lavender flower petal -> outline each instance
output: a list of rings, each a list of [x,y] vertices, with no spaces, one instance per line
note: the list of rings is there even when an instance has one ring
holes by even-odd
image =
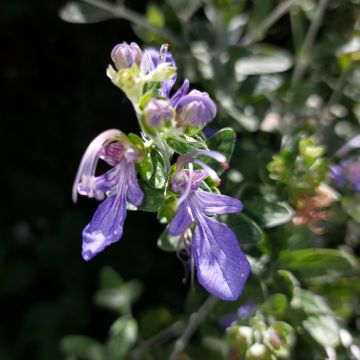
[[[342,157],[346,155],[351,151],[355,149],[360,148],[360,135],[357,135],[351,139],[345,144],[334,154],[338,156],[338,157]]]
[[[338,165],[334,164],[331,164],[330,167],[330,172],[329,174],[330,178],[334,185],[340,187],[344,185],[346,181],[345,174],[342,167]]]
[[[147,73],[155,69],[159,63],[160,53],[157,49],[151,48],[147,48],[143,54],[142,60],[141,67],[145,73]],[[163,81],[161,87],[161,96],[165,97],[169,97],[170,92],[172,88],[176,81],[176,75],[170,79]],[[176,64],[171,52],[166,52],[165,56],[165,60],[164,62],[168,63],[171,67],[176,67]]]
[[[204,213],[211,214],[222,214],[239,212],[243,210],[243,205],[240,200],[224,195],[209,192],[201,191],[196,191],[195,195],[201,208]]]
[[[144,194],[138,183],[134,167],[135,166],[131,163],[127,165],[127,171],[128,177],[127,182],[128,186],[127,193],[127,197],[130,202],[136,206],[140,206],[142,202],[144,197]]]
[[[182,97],[186,95],[188,91],[189,87],[190,84],[188,79],[185,79],[182,85],[177,91],[171,98],[170,103],[172,107],[175,107]]]
[[[168,230],[171,235],[179,235],[185,231],[185,230],[191,226],[194,220],[189,207],[186,201],[179,206],[179,207],[175,215],[171,221]]]
[[[198,214],[196,219],[197,225],[193,239],[192,248],[199,283],[209,292],[223,300],[227,300],[232,301],[237,299],[241,293],[243,289],[250,272],[250,266],[245,256],[239,246],[235,235],[229,228],[213,219]]]
[[[109,245],[117,241],[121,238],[123,231],[123,227],[127,212],[126,211],[125,185],[119,185],[123,188],[115,195],[110,196],[99,205],[90,223],[84,228],[83,233],[82,256],[87,261],[91,259]]]

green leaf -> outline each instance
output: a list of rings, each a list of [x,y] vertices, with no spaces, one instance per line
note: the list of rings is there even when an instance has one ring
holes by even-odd
[[[168,227],[166,227],[163,231],[159,237],[157,241],[157,246],[161,249],[168,252],[172,252],[176,251],[180,236],[173,236],[168,233]]]
[[[350,69],[354,64],[360,61],[360,36],[354,36],[350,41],[345,44],[338,50],[337,55],[339,64],[342,70],[342,71],[346,71]]]
[[[286,270],[278,270],[277,272],[274,280],[276,285],[276,288],[281,291],[286,293],[291,299],[294,295],[295,289],[299,287],[299,282],[291,272]]]
[[[326,303],[323,298],[315,294],[310,291],[299,288],[295,288],[293,297],[291,301],[291,307],[295,309],[300,309],[304,311],[306,315],[327,314],[331,314],[331,310]]]
[[[117,360],[126,359],[129,351],[134,345],[137,339],[138,333],[138,329],[137,322],[133,318],[127,317],[121,317],[112,324],[110,330],[109,339],[107,343],[107,348],[110,360]]]
[[[206,144],[209,149],[217,151],[224,155],[229,163],[233,152],[236,140],[236,135],[235,131],[231,128],[223,128],[214,134],[213,136],[206,140]],[[220,175],[224,172],[225,169],[219,165],[219,163],[213,159],[206,157],[205,161],[211,167]]]
[[[60,8],[59,13],[59,17],[63,20],[67,22],[74,23],[83,23],[81,24],[90,23],[95,23],[105,21],[113,18],[114,16],[109,12],[92,5],[86,3],[74,2],[69,2]]]
[[[117,288],[112,288],[102,289],[98,291],[95,295],[95,303],[100,306],[113,310],[120,312],[128,312],[130,307],[131,303],[135,302],[140,296],[143,290],[143,285],[139,281],[135,280],[130,281],[125,283]]]
[[[244,207],[245,211],[251,214],[257,221],[262,227],[269,228],[284,224],[290,221],[293,216],[293,211],[288,204],[279,202],[277,203],[267,201],[259,197],[255,197],[250,200],[244,201]]]
[[[302,324],[311,337],[321,345],[326,346],[337,346],[339,343],[339,337],[338,333],[339,329],[338,325],[331,310],[326,303],[323,298],[307,290],[296,288],[294,294],[294,296],[291,302],[291,307],[294,309],[301,309],[307,316],[302,322]]]
[[[331,282],[336,278],[346,275],[350,275],[358,266],[356,260],[350,256],[350,255],[335,249],[315,248],[311,248],[309,249],[304,249],[282,252],[279,261],[279,266],[285,269],[297,272],[305,281],[312,282]]]
[[[257,45],[250,49],[252,55],[248,55],[237,60],[235,64],[235,72],[238,78],[250,75],[254,75],[269,74],[283,72],[291,68],[293,64],[293,60],[291,54],[283,49],[268,45]]]
[[[66,354],[77,358],[83,360],[107,360],[106,353],[104,346],[93,339],[89,337],[77,335],[71,335],[63,338],[60,343],[61,350]]]
[[[142,189],[144,193],[144,197],[143,202],[139,207],[138,209],[143,211],[150,212],[156,212],[160,209],[158,208],[163,204],[164,198],[164,191],[162,190],[155,189],[151,187],[144,181],[139,180],[139,184]]]
[[[119,288],[124,282],[120,275],[112,268],[109,266],[104,266],[100,271],[100,277],[99,275],[100,284],[101,288],[105,289],[106,288]]]
[[[334,318],[330,316],[317,315],[313,315],[304,320],[302,324],[305,329],[312,337],[316,341],[324,347],[328,346],[335,347],[339,345],[339,328]]]
[[[283,294],[279,293],[273,295],[264,302],[262,306],[264,312],[269,315],[272,315],[277,318],[281,318],[286,314],[289,304],[289,302],[287,296]]]
[[[261,228],[252,220],[249,217],[242,213],[233,213],[231,214],[226,214],[218,216],[221,222],[225,224],[234,231],[241,245],[255,245],[261,242],[265,239],[265,235]]]
[[[171,148],[178,154],[182,154],[190,152],[196,150],[206,150],[207,146],[205,142],[199,137],[193,137],[186,135],[182,136],[184,137],[178,137],[176,138],[170,137],[166,139],[166,142],[170,148]]]
[[[166,170],[165,161],[160,151],[153,147],[151,150],[150,154],[153,167],[153,173],[149,181],[149,183],[151,187],[156,189],[160,189],[164,188],[165,185],[167,180],[167,175]]]
[[[176,211],[177,198],[173,195],[167,195],[163,200],[163,202],[158,211],[157,217],[160,223],[165,224],[170,222]]]
[[[167,0],[167,2],[174,11],[179,18],[185,22],[189,20],[192,16],[201,6],[201,1],[199,0],[193,0],[190,2],[187,0]]]

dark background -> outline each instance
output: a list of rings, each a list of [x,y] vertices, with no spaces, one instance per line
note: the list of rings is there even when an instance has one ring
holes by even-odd
[[[127,21],[118,20],[88,25],[76,25],[63,22],[57,16],[58,8],[65,3],[60,0],[35,1],[17,0],[0,4],[0,40],[1,46],[0,71],[2,92],[0,106],[2,157],[2,206],[0,248],[0,282],[1,304],[0,339],[0,359],[61,359],[58,342],[65,335],[78,333],[104,339],[114,315],[93,305],[93,295],[98,286],[98,270],[105,265],[113,266],[125,280],[137,278],[145,284],[144,295],[135,307],[135,313],[160,303],[167,303],[171,311],[181,311],[182,300],[188,287],[181,284],[183,268],[173,255],[159,251],[156,246],[157,237],[161,230],[154,214],[129,212],[123,238],[88,263],[81,259],[81,230],[89,221],[97,205],[94,200],[81,198],[77,207],[71,202],[71,188],[80,159],[88,144],[98,133],[109,128],[119,128],[125,132],[138,132],[136,120],[130,105],[119,89],[113,86],[105,73],[113,46],[120,41],[137,41]],[[144,4],[140,1],[131,3],[132,8],[141,10]]]

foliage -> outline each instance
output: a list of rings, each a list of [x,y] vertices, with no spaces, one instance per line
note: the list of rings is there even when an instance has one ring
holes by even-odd
[[[123,282],[111,269],[104,270],[119,280],[111,280],[111,285],[103,285],[95,297],[96,303],[116,312],[120,317],[114,322],[104,343],[82,336],[65,337],[60,344],[69,358],[88,359],[117,359],[126,358],[163,359],[174,358],[180,339],[186,346],[180,350],[183,358],[245,359],[308,358],[357,358],[360,351],[356,318],[359,305],[359,197],[355,187],[339,186],[332,181],[330,167],[342,161],[337,154],[338,149],[359,133],[359,21],[356,17],[359,9],[357,1],[236,1],[193,1],[190,5],[180,0],[169,0],[158,3],[149,3],[144,15],[136,12],[122,2],[108,3],[100,1],[73,2],[61,8],[60,15],[65,21],[86,23],[118,18],[129,20],[138,36],[148,45],[170,43],[178,68],[193,82],[197,83],[213,96],[220,112],[213,127],[215,134],[206,140],[204,134],[189,131],[181,137],[168,137],[165,145],[178,155],[197,149],[212,149],[224,153],[232,167],[223,173],[222,192],[241,199],[244,204],[244,213],[218,216],[235,232],[251,264],[252,274],[239,300],[233,303],[205,301],[206,295],[198,288],[185,299],[182,313],[175,315],[169,311],[169,304],[161,304],[157,308],[133,315],[132,304],[141,292],[141,285],[136,281]],[[146,201],[139,210],[155,212],[162,223],[168,223],[174,212],[176,199],[170,192],[163,202],[163,190],[167,183],[166,161],[162,153],[152,147],[145,150],[140,172]],[[175,252],[181,258],[177,237],[167,235],[166,229],[157,242],[160,249]],[[356,147],[351,154],[351,162],[359,160]],[[205,186],[215,191],[214,183],[208,182]],[[190,339],[196,330],[199,336]]]

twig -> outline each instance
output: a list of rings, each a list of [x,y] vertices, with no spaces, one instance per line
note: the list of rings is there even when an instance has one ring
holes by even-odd
[[[184,350],[189,341],[194,333],[206,318],[212,309],[217,303],[219,300],[211,295],[202,305],[197,312],[192,313],[189,318],[189,321],[182,335],[175,343],[175,345],[169,359],[172,360],[178,360],[179,356]]]
[[[250,31],[244,37],[242,41],[242,45],[248,45],[263,38],[267,30],[280,19],[283,15],[287,13],[291,6],[296,0],[286,0],[288,1],[281,2],[265,19],[259,27]]]
[[[154,24],[149,23],[145,17],[130,9],[122,5],[118,4],[116,5],[103,0],[81,0],[86,3],[87,3],[104,10],[112,14],[116,17],[125,19],[136,25],[140,26],[149,30],[157,33],[164,37],[171,43],[179,45],[180,43],[179,39],[171,32],[167,29],[153,25]]]
[[[314,18],[311,23],[307,33],[302,47],[299,54],[297,63],[296,63],[291,82],[293,87],[299,84],[302,78],[309,63],[309,59],[312,48],[317,34],[322,22],[324,14],[330,0],[320,0],[319,4],[316,10]]]
[[[141,343],[139,347],[135,348],[129,355],[129,359],[134,360],[141,359],[142,355],[152,347],[156,346],[172,338],[180,335],[184,329],[185,325],[183,321],[177,321],[157,334]]]
[[[320,122],[321,122],[328,119],[329,115],[329,111],[332,105],[337,103],[339,100],[341,96],[348,77],[351,70],[347,70],[349,71],[342,71],[336,82],[332,93],[328,101],[321,112],[320,117]]]

